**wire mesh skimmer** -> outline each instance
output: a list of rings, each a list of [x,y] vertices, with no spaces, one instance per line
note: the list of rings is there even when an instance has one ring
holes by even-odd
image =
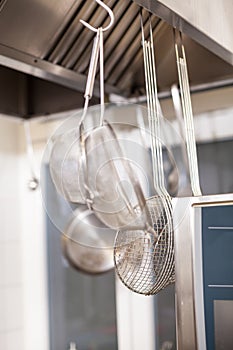
[[[151,25],[150,28],[150,39],[145,41],[143,26],[142,27],[142,36],[143,52],[145,75],[148,109],[148,116],[151,139],[152,160],[154,180],[154,185],[158,195],[147,199],[146,204],[153,230],[136,230],[118,231],[115,241],[114,254],[114,260],[117,273],[123,283],[131,290],[138,293],[146,295],[151,295],[157,293],[175,280],[174,255],[174,245],[171,198],[166,189],[163,169],[162,148],[160,133],[160,117],[161,112],[158,99],[156,77],[154,54],[153,35]]]

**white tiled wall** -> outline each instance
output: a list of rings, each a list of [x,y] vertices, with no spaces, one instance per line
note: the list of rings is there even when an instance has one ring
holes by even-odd
[[[43,225],[43,218],[40,191],[30,192],[26,186],[30,175],[28,163],[25,153],[25,142],[22,125],[8,119],[0,118],[0,350],[48,350],[47,294],[46,283],[46,262],[45,233]]]
[[[22,284],[22,267],[21,262],[22,256],[21,251],[21,243],[20,239],[16,240],[11,240],[13,241],[8,240],[0,242],[0,277],[1,275],[0,282],[0,288],[9,287]]]
[[[20,349],[24,349],[24,337],[23,312],[23,285],[22,262],[22,241],[20,211],[19,188],[19,161],[18,156],[19,148],[18,125],[7,120],[1,119],[0,122],[0,211],[0,302],[0,349],[12,350],[15,348]]]

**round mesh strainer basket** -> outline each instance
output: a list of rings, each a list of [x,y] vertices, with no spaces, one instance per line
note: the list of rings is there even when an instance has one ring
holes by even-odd
[[[114,261],[118,275],[123,283],[130,289],[135,292],[146,295],[154,294],[165,287],[172,282],[172,263],[174,253],[172,247],[173,247],[172,236],[170,231],[169,218],[166,214],[164,207],[163,199],[160,197],[153,197],[147,200],[147,205],[150,217],[150,220],[153,224],[153,230],[135,230],[119,231],[116,237],[114,251]]]

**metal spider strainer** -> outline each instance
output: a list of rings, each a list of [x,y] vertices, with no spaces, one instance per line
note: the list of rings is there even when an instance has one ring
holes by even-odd
[[[147,98],[149,124],[151,135],[152,165],[153,165],[154,185],[158,195],[147,199],[146,204],[153,230],[140,230],[118,231],[115,241],[114,254],[114,259],[117,273],[123,283],[131,290],[138,293],[148,295],[155,294],[174,281],[174,243],[173,232],[171,199],[165,187],[164,175],[163,171],[162,148],[160,137],[160,109],[158,99],[154,58],[153,37],[151,26],[150,27],[150,40],[146,42],[142,25],[143,52]]]

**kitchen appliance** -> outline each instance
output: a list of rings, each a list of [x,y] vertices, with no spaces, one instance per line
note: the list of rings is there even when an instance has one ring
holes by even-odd
[[[233,316],[233,198],[231,194],[223,196],[211,196],[205,197],[201,195],[193,119],[186,59],[184,46],[180,34],[176,33],[175,47],[185,129],[187,150],[190,172],[190,176],[193,198],[180,198],[173,202],[174,215],[175,245],[176,289],[176,304],[177,348],[184,350],[194,349],[203,350],[230,350],[233,346],[232,324]]]
[[[177,348],[184,350],[196,349],[201,350],[231,350],[233,346],[232,326],[233,322],[233,193],[224,195],[206,196],[191,198],[179,198],[173,203],[175,213],[174,218],[175,240],[176,286],[176,313],[177,335]]]

